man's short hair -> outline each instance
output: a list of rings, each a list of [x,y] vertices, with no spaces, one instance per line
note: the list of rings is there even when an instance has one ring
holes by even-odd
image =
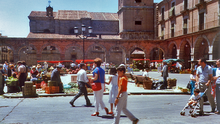
[[[80,68],[81,68],[86,65],[84,63],[80,63]]]
[[[204,57],[200,59],[201,61],[202,62],[206,63],[206,57],[205,59]]]

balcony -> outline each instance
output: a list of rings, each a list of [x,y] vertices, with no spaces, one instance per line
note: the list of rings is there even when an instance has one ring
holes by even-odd
[[[183,13],[188,13],[189,10],[187,6],[183,5],[181,6],[180,7],[180,13],[185,14]]]
[[[175,7],[172,7],[170,11],[169,9],[169,18],[171,18],[175,17]]]
[[[195,6],[199,7],[200,6],[205,6],[206,5],[206,1],[208,0],[195,0]]]
[[[158,23],[160,23],[164,22],[164,15],[160,15],[158,19]]]

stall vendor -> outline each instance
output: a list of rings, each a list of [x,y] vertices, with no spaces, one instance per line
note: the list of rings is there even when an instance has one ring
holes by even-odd
[[[30,75],[31,81],[36,81],[39,76],[39,72],[36,70],[36,66],[32,66],[32,70],[30,71]]]

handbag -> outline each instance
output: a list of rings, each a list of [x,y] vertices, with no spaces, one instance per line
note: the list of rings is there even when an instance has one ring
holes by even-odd
[[[189,81],[187,85],[187,88],[190,89],[191,89],[191,82]]]
[[[98,82],[95,82],[91,83],[92,89],[94,91],[98,91],[102,89],[101,82],[102,81]],[[99,70],[98,71],[98,76],[100,77]],[[100,79],[100,78],[99,78],[99,79]]]

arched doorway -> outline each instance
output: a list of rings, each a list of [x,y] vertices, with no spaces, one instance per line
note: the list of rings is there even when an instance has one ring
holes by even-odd
[[[114,64],[117,65],[121,64],[122,63],[126,61],[124,59],[126,55],[124,51],[121,47],[117,46],[115,46],[111,48],[109,52],[109,56],[108,60],[109,62]]]
[[[170,45],[169,48],[169,58],[173,58],[176,59],[177,57],[177,48],[175,44],[174,43]]]
[[[194,57],[195,55],[195,60],[197,60],[204,57],[205,58],[208,60],[209,59],[208,50],[209,52],[208,42],[203,38],[202,38],[198,40],[195,45],[195,50]]]
[[[140,48],[137,47],[133,49],[130,54],[130,62],[132,62],[134,67],[134,68],[143,69],[147,67],[148,67],[149,63],[147,62],[150,62],[145,60],[146,58],[145,52]]]
[[[41,60],[51,60],[49,61],[61,60],[60,56],[60,52],[56,47],[51,45],[52,46],[47,46],[43,48]]]
[[[0,63],[4,63],[5,61],[10,62],[14,62],[13,56],[13,52],[11,48],[8,46],[1,46],[0,49]]]
[[[162,51],[163,50],[157,47],[156,47],[152,49],[150,53],[150,60],[160,60],[164,58],[164,52]]]
[[[30,46],[26,47],[27,46],[23,47],[19,50],[19,60],[21,61],[25,61],[28,66],[33,65],[37,63],[37,59],[36,52],[35,48]]]
[[[76,46],[72,46],[68,48],[67,49],[65,52],[65,60],[71,60],[75,62],[75,60],[79,59],[83,59],[83,53],[81,49],[79,48],[81,47]]]
[[[185,62],[181,64],[183,64],[183,68],[187,69],[192,67],[191,66],[191,65],[189,61],[191,60],[191,54],[190,56],[191,52],[190,44],[186,41],[185,41],[181,44],[180,53],[180,59],[183,59],[184,61]]]
[[[215,60],[220,59],[220,53],[219,55],[220,51],[220,41],[219,43],[220,39],[220,33],[215,39],[214,43],[213,44],[213,59]]]
[[[86,52],[87,53],[85,58],[88,59],[90,59],[101,58],[103,62],[106,62],[106,53],[105,48],[99,45],[93,45],[95,46],[91,46]]]

